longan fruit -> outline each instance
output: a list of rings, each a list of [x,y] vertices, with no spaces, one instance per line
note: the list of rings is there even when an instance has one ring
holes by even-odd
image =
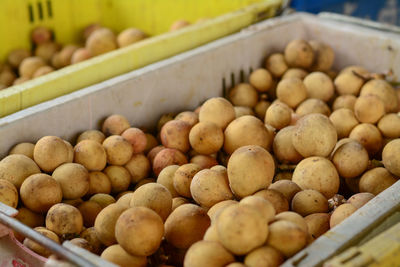
[[[218,242],[206,241],[198,241],[191,246],[187,251],[184,260],[184,266],[198,267],[209,266],[224,266],[234,261],[235,259],[233,255],[227,250]]]
[[[355,141],[351,141],[338,147],[332,156],[332,162],[335,166],[340,176],[346,178],[354,178],[360,175],[367,169],[369,161],[369,156],[367,151],[359,142]]]
[[[314,58],[314,52],[312,48],[308,42],[304,40],[292,40],[286,47],[284,53],[285,60],[291,68],[292,67],[309,68],[313,64]]]
[[[183,20],[178,20],[173,23],[170,27],[169,31],[175,31],[181,29],[190,25],[190,22],[187,21],[182,19]]]
[[[78,136],[76,143],[78,143],[84,140],[92,140],[102,144],[105,139],[105,135],[100,131],[96,130],[88,130],[83,132]]]
[[[209,209],[207,213],[211,220],[211,222],[215,222],[221,211],[227,207],[233,204],[237,204],[238,202],[238,201],[230,199],[231,200],[227,200],[221,201],[215,204]]]
[[[186,153],[190,148],[189,137],[189,133],[191,129],[190,124],[184,121],[180,120],[171,120],[164,124],[161,130],[160,135],[161,141],[164,146],[168,148],[172,148],[177,149],[184,153]]]
[[[266,189],[258,191],[254,194],[252,196],[261,197],[273,204],[276,214],[289,210],[289,205],[288,201],[284,195],[280,192],[272,189]]]
[[[71,60],[74,53],[76,51],[79,49],[79,46],[72,44],[68,44],[70,45],[65,45],[61,50],[61,51],[56,54],[55,55],[56,58],[54,59],[53,66],[58,69],[66,66],[71,65]]]
[[[196,173],[198,173],[201,169],[199,165],[193,163],[189,163],[181,166],[177,168],[174,174],[173,179],[173,185],[177,193],[181,196],[190,198],[192,197],[190,189],[190,187],[192,180]]]
[[[118,165],[120,166],[125,164],[131,159],[133,152],[133,148],[131,144],[126,139],[121,136],[117,135],[113,135],[108,137],[103,141],[103,146],[105,150],[107,157],[107,163],[113,165]]]
[[[288,258],[292,256],[306,246],[307,242],[307,233],[302,230],[299,226],[294,223],[290,221],[284,220],[279,220],[269,225],[269,232],[268,239],[266,244],[276,249],[286,257]]]
[[[192,180],[190,184],[190,192],[192,197],[200,206],[208,208],[221,201],[226,200],[232,199],[233,195],[230,189],[227,175],[220,172],[214,171],[209,169],[205,169],[198,172],[194,175]],[[209,189],[212,188],[212,190]]]
[[[42,26],[38,26],[40,27],[37,27],[32,31],[31,36],[32,41],[37,45],[38,45],[51,41],[52,37],[53,37],[52,34],[51,30],[46,27]]]
[[[186,204],[190,203],[188,199],[181,197],[176,197],[172,199],[172,211],[173,211],[178,207],[184,204]]]
[[[282,76],[288,69],[288,66],[282,53],[274,53],[270,55],[269,55],[265,63],[266,68],[274,77],[278,78]]]
[[[340,223],[352,214],[357,210],[357,208],[350,204],[346,204],[348,203],[341,205],[334,210],[330,218],[330,228],[332,228],[339,224]]]
[[[400,159],[399,155],[400,147],[400,139],[395,139],[386,144],[386,145],[383,150],[382,155],[382,161],[386,169],[392,173],[397,176],[400,176]]]
[[[31,52],[26,49],[15,49],[9,53],[7,57],[7,61],[14,69],[18,69],[19,66],[24,59],[29,57],[31,56]],[[2,71],[0,67],[0,72]]]
[[[296,183],[298,186],[304,190],[307,189],[313,189],[318,191],[324,195],[328,199],[334,196],[338,191],[340,182],[338,173],[335,167],[332,162],[325,158],[321,157],[310,157],[302,160],[296,167],[293,174],[292,181]]]
[[[293,133],[292,138],[292,143],[294,147],[303,157],[318,156],[325,157],[329,155],[332,151],[337,141],[337,134],[336,129],[329,119],[324,115],[316,113],[306,115],[300,119],[297,123],[296,128]]]
[[[250,195],[262,189],[266,189],[271,184],[275,170],[275,164],[273,158],[269,152],[260,146],[249,145],[238,148],[231,156],[228,163],[227,170],[230,188],[235,195],[240,198]],[[247,168],[243,166],[252,166],[252,168]]]
[[[22,184],[26,178],[34,174],[40,173],[40,170],[37,164],[30,158],[24,155],[18,154],[14,154],[4,157],[0,162],[0,179],[6,180],[10,182],[19,190]]]
[[[17,77],[15,73],[13,71],[9,70],[4,70],[6,71],[0,71],[0,85],[6,86],[4,88],[8,87],[12,85],[14,85],[13,84]]]
[[[85,229],[81,234],[80,232],[80,237],[86,240],[90,245],[92,249],[92,252],[96,254],[100,254],[101,251],[103,246],[101,242],[97,236],[96,232],[94,227],[92,227]]]
[[[287,126],[279,131],[276,135],[273,142],[273,148],[274,154],[277,160],[282,163],[291,163],[295,164],[302,160],[303,158],[297,151],[294,147],[292,143],[292,136],[295,130],[295,126]]]
[[[32,79],[33,78],[35,78],[45,75],[54,71],[54,68],[53,68],[49,66],[43,66],[39,68],[33,73]]]
[[[169,216],[165,222],[164,226],[165,228],[165,237],[168,243],[172,245],[177,248],[184,249],[188,248],[194,243],[202,239],[207,229],[210,225],[210,219],[204,209],[196,205],[192,204],[183,204],[175,209]]]
[[[360,92],[361,88],[362,87],[364,83],[364,79],[349,71],[350,72],[343,72],[341,73],[335,78],[334,83],[336,90],[336,92],[340,95],[344,95],[349,94],[357,96]]]
[[[89,179],[89,174],[83,165],[75,163],[64,163],[55,169],[51,176],[59,183],[60,187],[61,186],[63,198],[66,199],[75,199],[83,197],[88,191],[90,186]]]
[[[307,222],[305,220],[300,214],[293,211],[286,211],[280,213],[275,216],[274,221],[284,220],[289,221],[294,223],[299,227],[306,233],[309,234]]]
[[[253,115],[254,117],[254,113],[252,109],[253,108],[248,107],[238,106],[234,106],[235,113],[235,117],[238,118],[242,116],[249,115]]]
[[[379,121],[377,125],[378,128],[385,137],[390,138],[399,138],[400,136],[400,117],[398,114],[394,113],[391,113],[384,115]]]
[[[143,185],[133,192],[130,202],[130,207],[137,207],[141,206],[146,207],[156,212],[164,222],[168,216],[171,212],[172,208],[172,198],[171,194],[167,188],[160,184],[156,183],[148,183]]]
[[[357,97],[353,95],[349,94],[345,94],[337,97],[334,101],[332,105],[332,110],[338,110],[336,109],[346,108],[351,110],[354,111],[354,106],[357,99]]]
[[[330,229],[330,225],[329,223],[330,219],[330,215],[327,213],[314,213],[304,217],[304,218],[307,224],[309,233],[312,237],[317,238],[322,235]]]
[[[268,188],[279,192],[283,194],[288,201],[290,204],[292,200],[292,199],[296,193],[297,193],[301,191],[301,188],[295,183],[289,180],[278,180],[271,184]]]
[[[115,135],[121,135],[126,129],[130,128],[130,126],[129,121],[123,116],[118,114],[114,114],[112,115],[107,117],[103,123],[102,127],[102,131],[106,136]]]
[[[111,185],[111,192],[114,193],[118,193],[127,190],[130,184],[132,179],[128,169],[121,166],[111,165],[107,167],[102,171],[106,174],[110,181]]]
[[[326,103],[320,99],[312,98],[311,98],[304,100],[296,109],[296,114],[302,116],[314,113],[318,113],[322,114],[326,116],[329,116],[331,112],[330,109]]]
[[[177,149],[166,148],[162,150],[155,156],[153,163],[153,171],[156,176],[158,176],[162,169],[170,165],[182,165],[187,163],[187,159],[185,155]]]
[[[264,122],[279,130],[289,125],[291,121],[291,115],[293,111],[289,106],[282,102],[278,101],[276,101],[270,105],[266,112]]]
[[[243,116],[238,118],[231,122],[225,130],[224,135],[224,151],[231,155],[234,151],[240,147],[248,145],[257,145],[262,147],[265,149],[269,149],[272,144],[273,135],[267,129],[262,121],[253,116]]]
[[[377,167],[366,172],[362,175],[360,180],[359,183],[359,191],[362,192],[366,192],[370,193],[374,195],[377,195],[398,181],[397,180],[387,169],[381,167]]]
[[[24,246],[25,246],[36,253],[44,257],[48,257],[53,253],[41,245],[30,239],[26,238],[23,242]],[[32,229],[57,243],[60,243],[60,240],[58,236],[53,232],[43,227],[35,227],[37,228]]]
[[[349,72],[358,74],[362,76],[366,76],[370,74],[368,70],[361,66],[355,65],[351,65],[346,67],[340,71],[340,74],[343,73]]]
[[[326,71],[330,70],[333,64],[335,58],[335,54],[332,48],[328,45],[319,41],[314,40],[310,40],[309,43],[313,50],[314,54],[315,55],[313,64],[311,68],[314,70],[321,71]]]
[[[322,72],[312,72],[305,77],[303,81],[307,91],[308,98],[313,98],[320,99],[325,102],[329,101],[331,99],[334,94],[334,86],[332,81],[330,77],[324,73]]]
[[[368,202],[375,197],[375,195],[371,193],[367,192],[362,192],[364,193],[359,193],[355,194],[348,199],[347,202],[351,204],[358,209],[360,208]]]
[[[291,204],[291,209],[302,216],[306,216],[315,213],[326,213],[329,209],[328,204],[328,200],[319,191],[311,189],[307,189],[297,193],[293,198]]]
[[[264,100],[260,100],[256,105],[254,108],[254,111],[256,115],[259,119],[264,120],[265,116],[267,110],[271,104],[270,102]]]
[[[301,80],[297,78],[288,78],[281,80],[277,85],[276,93],[278,99],[286,104],[291,108],[295,108],[302,102],[307,98],[307,90],[302,80]]]
[[[24,77],[18,77],[20,78],[15,79],[13,83],[13,85],[16,85],[24,83],[30,80],[30,78]]]
[[[117,43],[119,47],[124,47],[137,42],[146,38],[147,37],[145,33],[138,29],[134,28],[130,28],[123,30],[117,37]]]
[[[86,41],[86,47],[90,52],[93,56],[95,56],[109,52],[118,48],[116,38],[114,34],[110,29],[104,28],[100,28],[95,31],[91,34],[90,35]]]
[[[223,246],[236,255],[244,255],[265,243],[268,236],[268,225],[262,215],[255,209],[246,205],[235,204],[230,206],[229,206],[223,210],[217,219],[216,224],[219,239]]]
[[[87,193],[87,195],[93,195],[99,193],[103,193],[107,194],[111,193],[111,182],[108,176],[102,172],[96,171],[89,173],[89,189]]]
[[[352,130],[348,137],[357,141],[364,146],[370,156],[374,155],[381,150],[383,143],[382,135],[376,126],[372,124],[368,123],[363,123],[356,125]]]
[[[232,104],[227,100],[221,97],[215,97],[207,100],[201,107],[199,114],[199,121],[202,122],[206,121],[216,123],[220,128],[225,129],[229,123],[235,119],[235,112]]]
[[[90,197],[89,201],[91,201],[95,202],[100,205],[102,209],[116,202],[115,198],[112,196],[108,194],[102,193],[98,193]]]
[[[199,115],[194,112],[189,111],[185,111],[180,113],[175,116],[175,120],[181,120],[187,122],[192,127],[198,123],[199,121]]]
[[[34,160],[43,171],[47,172],[51,172],[55,170],[59,166],[64,163],[68,162],[69,157],[69,153],[68,148],[64,141],[60,138],[55,136],[45,136],[38,140],[35,146],[34,151]]]
[[[94,226],[97,236],[102,243],[107,246],[110,246],[118,242],[115,237],[116,222],[120,216],[127,208],[116,203],[115,204],[111,204],[100,211],[95,220]]]
[[[361,89],[360,96],[363,96],[371,94],[376,96],[380,98],[384,104],[385,106],[385,112],[389,113],[390,112],[397,112],[399,105],[399,104],[396,92],[394,89],[387,81],[379,79],[375,79],[368,81]]]
[[[124,166],[128,171],[131,177],[131,181],[132,183],[136,183],[141,180],[149,176],[151,170],[151,166],[150,162],[148,158],[142,154],[133,154],[131,158]]]
[[[11,207],[16,208],[17,208],[19,196],[16,187],[10,182],[4,179],[0,179],[0,202]]]
[[[177,191],[175,190],[173,181],[176,170],[180,167],[177,165],[171,165],[166,167],[160,172],[160,173],[157,178],[157,183],[158,183],[164,186],[168,189],[171,194],[172,198],[178,197],[179,195]]]
[[[247,205],[254,208],[255,209],[262,215],[266,222],[270,222],[273,221],[276,213],[275,209],[272,203],[262,197],[252,195],[254,196],[248,196],[242,199],[239,203],[241,205]]]
[[[291,78],[293,77],[302,80],[309,74],[306,70],[299,68],[289,68],[284,74],[282,77],[282,79]]]
[[[102,252],[101,257],[103,259],[118,265],[118,266],[125,267],[143,267],[147,266],[147,258],[144,256],[139,256],[130,254],[119,245],[115,244],[108,247]]]
[[[192,148],[197,152],[201,154],[207,155],[215,153],[219,151],[223,145],[224,141],[224,135],[222,130],[219,126],[214,123],[210,122],[199,122],[191,128],[189,135],[189,141]]]
[[[157,213],[150,209],[145,207],[132,207],[123,212],[119,217],[115,225],[115,236],[120,246],[130,254],[141,256],[148,256],[156,252],[160,246],[164,233],[164,227],[162,219]]]
[[[237,106],[241,106],[253,108],[257,103],[258,101],[258,95],[257,91],[254,87],[249,84],[245,83],[240,83],[230,90],[229,95],[229,99],[232,103],[233,105]]]
[[[91,140],[83,140],[77,144],[74,148],[74,162],[82,165],[89,171],[100,171],[104,169],[106,165],[107,161],[107,155],[105,150],[103,146],[99,143],[95,141]],[[35,148],[36,151],[36,145]]]
[[[156,138],[152,135],[147,133],[145,133],[147,143],[146,141],[146,147],[144,151],[142,151],[146,154],[149,153],[150,150],[157,146],[158,146],[158,142]]]
[[[272,76],[268,70],[261,68],[254,70],[250,75],[249,80],[249,81],[252,86],[259,92],[265,92],[269,90],[272,86],[273,84],[273,80]]]
[[[71,59],[71,64],[75,64],[86,60],[91,58],[93,56],[87,48],[79,48],[73,52]]]
[[[370,123],[375,124],[385,113],[385,107],[383,101],[378,97],[374,95],[362,95],[364,96],[359,96],[356,101],[354,107],[354,112],[357,119],[362,123]]]
[[[20,190],[20,196],[22,201],[26,207],[35,212],[43,213],[46,212],[54,205],[61,202],[62,198],[62,192],[61,188],[59,184],[55,179],[48,175],[41,173],[30,175],[22,184]]]
[[[84,226],[87,227],[92,227],[98,214],[99,214],[102,209],[102,208],[97,202],[91,201],[89,200],[82,203],[77,207],[81,214],[82,214]]]
[[[83,218],[80,212],[76,207],[64,203],[60,203],[52,206],[48,211],[46,217],[46,228],[52,231],[58,235],[62,237],[67,237],[70,235],[78,235],[82,231],[83,225]]]
[[[252,251],[248,254],[246,256],[244,260],[245,266],[254,267],[259,267],[268,266],[272,267],[275,266],[279,266],[284,262],[284,258],[282,254],[277,250],[269,246],[262,246]],[[230,266],[232,265],[227,265]]]
[[[345,108],[339,108],[341,109],[336,109],[329,117],[330,120],[335,127],[338,135],[338,139],[348,137],[352,129],[359,124],[359,122],[356,117],[354,113],[351,109]]]
[[[34,52],[35,54],[35,56],[42,58],[46,63],[50,63],[51,62],[51,58],[60,50],[60,45],[56,43],[52,42],[46,42],[37,46]]]

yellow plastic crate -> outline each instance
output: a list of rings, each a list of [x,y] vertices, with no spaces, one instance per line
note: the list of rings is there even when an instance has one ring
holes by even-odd
[[[45,25],[53,30],[56,42],[64,44],[73,42],[78,43],[82,29],[91,23],[97,22],[118,32],[128,27],[136,27],[155,37],[146,40],[122,49],[116,50],[75,65],[70,66],[28,82],[0,91],[0,117],[4,116],[37,104],[105,80],[193,48],[237,31],[257,21],[274,16],[282,4],[283,0],[203,0],[199,1],[191,0],[150,0],[0,0],[0,36],[4,37],[0,45],[0,60],[4,60],[7,54],[12,50],[18,48],[30,48],[30,31],[38,25]],[[200,18],[213,18],[202,23],[190,26],[179,31],[166,33],[173,22],[179,19],[185,19],[191,22],[195,22]]]

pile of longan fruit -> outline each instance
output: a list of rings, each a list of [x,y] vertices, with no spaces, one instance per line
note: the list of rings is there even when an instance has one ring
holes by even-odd
[[[17,85],[49,73],[62,68],[117,49],[131,45],[148,37],[144,32],[136,28],[128,28],[124,30],[117,35],[109,28],[103,27],[98,24],[91,24],[84,29],[82,33],[82,44],[71,44],[61,45],[55,42],[53,33],[49,28],[40,26],[34,29],[31,34],[31,38],[33,45],[32,51],[25,49],[16,49],[10,52],[5,63],[0,62],[0,90],[13,85]],[[171,25],[170,31],[177,30],[190,25],[186,20],[178,20]]]
[[[81,133],[73,146],[67,141],[55,136],[45,136],[35,143],[17,143],[5,158],[0,161],[0,201],[18,209],[17,219],[57,242],[67,240],[121,266],[278,266],[353,213],[378,194],[395,183],[400,175],[400,123],[398,94],[382,74],[372,73],[360,66],[349,66],[337,73],[331,69],[334,59],[333,49],[326,44],[316,41],[294,40],[287,45],[283,53],[273,53],[266,58],[265,67],[252,71],[247,83],[240,83],[230,90],[226,98],[216,97],[209,99],[193,111],[184,111],[178,114],[166,114],[161,117],[154,132],[132,126],[124,116],[115,114],[103,120],[101,130],[88,130]],[[47,257],[51,254],[47,249],[16,233],[17,238],[38,254]]]

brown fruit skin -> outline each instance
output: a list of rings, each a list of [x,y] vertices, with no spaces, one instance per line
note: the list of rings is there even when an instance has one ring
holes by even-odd
[[[75,64],[86,60],[91,58],[92,56],[89,50],[85,48],[80,48],[73,52],[71,59],[71,64]]]
[[[399,105],[398,99],[396,93],[394,89],[387,81],[379,79],[375,79],[368,81],[361,89],[360,96],[363,96],[371,94],[376,96],[380,98],[384,104],[385,108],[385,112],[389,113],[390,112],[397,112]]]
[[[121,136],[117,135],[113,135],[108,137],[103,141],[103,146],[106,152],[107,156],[107,163],[113,165],[120,165],[118,166],[125,165],[131,158],[133,153],[133,149],[131,144],[124,138]]]
[[[223,247],[220,243],[216,242],[208,241],[198,241],[191,246],[186,253],[184,260],[184,266],[199,267],[208,266],[213,267],[220,266],[224,266],[234,261],[235,259],[233,255]]]
[[[234,151],[240,147],[248,145],[257,145],[265,149],[269,150],[272,143],[273,136],[267,129],[261,120],[257,119],[256,117],[247,115],[238,118],[231,122],[225,130],[224,135],[224,151],[231,155]]]
[[[294,223],[290,221],[283,220],[279,220],[269,225],[269,235],[266,244],[276,249],[288,258],[292,256],[306,246],[307,242],[307,234],[298,226]]]
[[[212,98],[207,100],[201,107],[199,114],[199,122],[208,121],[217,124],[220,128],[225,129],[231,121],[235,120],[235,112],[233,107],[231,103],[227,100],[221,97]]]
[[[309,98],[302,102],[296,109],[296,114],[303,116],[308,115],[306,114],[318,113],[322,114],[328,117],[331,113],[330,109],[326,103],[320,99],[313,98]]]
[[[351,131],[355,126],[359,124],[359,123],[355,116],[353,111],[351,109],[345,108],[341,108],[336,110],[331,114],[329,118],[335,127],[337,131],[338,137],[338,139],[348,137]]]
[[[314,62],[311,68],[314,70],[321,71],[326,71],[330,70],[333,64],[335,58],[335,54],[332,48],[328,45],[324,43],[314,40],[308,41],[311,46],[314,52],[315,57],[314,58]]]
[[[287,63],[285,61],[284,55],[280,53],[273,53],[267,58],[265,64],[266,68],[274,77],[278,78],[282,76],[288,69]]]
[[[346,178],[354,178],[360,175],[367,169],[369,161],[368,151],[359,143],[356,141],[343,144],[337,148],[333,154],[332,159],[331,159],[337,170],[340,176]]]
[[[352,72],[342,72],[335,78],[334,83],[336,90],[339,95],[346,95],[348,94],[357,96],[359,93],[364,83],[364,80]]]
[[[4,71],[0,71],[0,85],[6,86],[5,87],[5,88],[12,85],[16,79],[17,77],[13,71],[6,70]]]
[[[19,66],[24,59],[31,56],[31,52],[25,49],[17,49],[10,52],[7,58],[7,62],[15,69],[18,69]],[[0,72],[2,71],[0,66]]]
[[[386,169],[392,173],[397,176],[400,176],[400,139],[396,139],[391,141],[384,147],[382,154],[382,161]]]
[[[291,108],[295,108],[302,102],[307,98],[307,90],[302,80],[294,77],[292,78],[287,78],[283,80],[282,80],[278,83],[276,91],[277,97],[278,99],[286,104]]]
[[[250,74],[249,81],[252,86],[259,92],[265,92],[269,90],[272,86],[273,84],[273,80],[272,76],[268,70],[262,68],[258,69],[257,69]]]
[[[189,198],[192,198],[190,187],[192,180],[196,173],[198,173],[201,169],[202,168],[198,165],[193,163],[188,163],[190,164],[185,164],[179,167],[178,168],[175,172],[172,180],[173,186],[177,193],[181,196]]]
[[[229,99],[235,107],[236,106],[240,106],[253,108],[257,103],[258,101],[258,93],[256,89],[252,86],[250,84],[244,83],[240,83],[230,90],[229,95]]]
[[[330,215],[327,213],[315,213],[309,215],[305,217],[304,218],[306,222],[308,227],[309,233],[312,237],[317,238],[322,235],[330,229],[329,220],[330,222]]]
[[[273,248],[269,246],[262,246],[252,251],[248,254],[246,256],[244,260],[245,266],[252,267],[277,267],[281,265],[284,261],[284,257],[283,256],[280,252]]]
[[[43,26],[38,26],[40,27],[37,27],[32,31],[31,36],[32,41],[37,45],[38,45],[51,41],[52,37],[53,37],[52,34],[51,30]]]
[[[102,250],[103,246],[101,242],[98,238],[95,230],[94,227],[91,227],[86,229],[81,233],[80,232],[80,237],[86,240],[90,245],[92,249],[92,252],[99,255]]]
[[[64,163],[55,169],[52,175],[53,178],[58,182],[61,187],[63,194],[63,199],[75,199],[83,197],[87,193],[89,189],[89,175],[88,171],[84,167],[84,166],[79,164],[73,163]]]
[[[291,68],[292,67],[309,68],[313,64],[314,58],[314,52],[312,48],[309,43],[303,40],[292,40],[286,47],[284,53],[285,60]]]
[[[188,21],[184,20],[178,20],[174,22],[170,27],[169,31],[175,31],[181,29],[190,25],[190,23]]]
[[[137,42],[146,38],[147,37],[145,33],[138,29],[134,28],[128,28],[121,32],[117,37],[117,42],[119,47],[124,47]]]
[[[359,191],[362,192],[368,192],[374,194],[372,195],[377,195],[392,185],[397,182],[397,179],[386,169],[382,167],[378,167],[370,170],[366,172],[362,175],[360,180],[359,183]]]
[[[117,221],[120,216],[126,209],[124,206],[117,204],[110,204],[110,205],[100,211],[100,212],[97,216],[95,221],[94,226],[97,236],[102,243],[107,246],[110,246],[118,242],[115,237],[115,226]]]
[[[32,240],[26,238],[23,242],[24,246],[25,246],[36,253],[44,257],[49,257],[52,253],[52,252]],[[43,227],[35,227],[34,230],[57,243],[60,243],[60,240],[58,236],[53,232]]]
[[[224,139],[224,135],[222,129],[214,123],[210,122],[202,122],[198,123],[191,128],[189,135],[189,141],[192,148],[197,152],[201,154],[208,155],[218,152],[223,145]]]
[[[268,189],[271,189],[279,192],[283,194],[290,204],[295,194],[301,191],[301,188],[295,183],[289,180],[279,180],[281,181],[276,181],[270,185]]]
[[[349,94],[344,94],[346,95],[341,95],[337,97],[334,101],[332,105],[332,110],[334,110],[334,111],[341,108],[346,108],[351,110],[354,111],[354,106],[357,99],[357,97],[353,95]]]
[[[341,205],[335,209],[330,218],[330,228],[333,228],[344,220],[357,210],[357,208],[350,204],[346,203]]]
[[[381,150],[383,143],[382,135],[381,134],[379,130],[375,125],[367,123],[361,123],[354,127],[350,133],[348,137],[357,141],[364,146],[364,147],[368,152],[369,156],[371,157],[375,155]]]
[[[151,164],[148,158],[147,158],[142,154],[134,154],[131,158],[124,166],[128,171],[131,176],[131,181],[132,183],[136,183],[145,178],[149,176],[151,169]]]
[[[45,136],[38,140],[35,146],[34,151],[34,160],[43,171],[47,172],[51,172],[55,170],[59,166],[64,163],[68,162],[68,147],[61,138],[54,136]]]
[[[41,174],[34,174],[28,177],[22,184],[20,190],[20,196],[22,201],[26,207],[35,212],[43,213],[46,212],[54,205],[61,202],[62,198],[62,191],[60,186],[57,181],[50,176],[49,175],[40,173]]]
[[[164,124],[161,130],[160,134],[160,138],[162,143],[165,147],[179,150],[185,154],[190,148],[189,137],[189,133],[191,128],[190,124],[184,121],[178,120],[171,120]]]
[[[130,124],[128,120],[123,116],[118,114],[113,114],[105,119],[102,126],[102,131],[106,136],[113,135],[121,135],[126,129],[130,128]]]
[[[289,205],[288,201],[282,193],[273,189],[268,189],[266,190],[261,190],[252,195],[255,196],[261,197],[266,200],[272,203],[277,214],[284,212],[289,210]]]
[[[187,163],[187,159],[185,155],[177,149],[165,148],[158,153],[154,159],[153,164],[153,172],[154,172],[156,176],[158,176],[162,169],[170,165],[182,165]]]
[[[58,203],[60,204],[53,205],[49,210],[46,216],[46,228],[54,232],[59,236],[78,235],[82,231],[83,225],[83,219],[80,211],[76,208],[70,205],[62,203]]]
[[[85,201],[77,207],[78,209],[81,213],[83,218],[84,226],[87,227],[92,227],[94,224],[96,218],[99,213],[102,209],[102,207],[97,203],[93,201]]]
[[[147,141],[146,134],[141,130],[137,128],[130,128],[126,130],[120,135],[124,138],[132,145],[133,151],[134,154],[141,153],[145,150],[147,145]]]
[[[359,193],[355,194],[348,199],[347,202],[348,203],[352,204],[354,206],[358,209],[360,208],[376,196],[371,193],[365,192],[361,193]]]
[[[190,159],[190,163],[193,163],[198,165],[202,169],[207,169],[212,167],[218,165],[218,162],[214,157],[206,155],[196,155]]]
[[[394,113],[389,113],[382,117],[379,121],[377,125],[378,129],[382,132],[383,136],[389,138],[399,138],[400,136],[400,117],[398,114]]]
[[[321,157],[310,157],[301,161],[296,167],[293,174],[292,181],[296,183],[300,188],[305,189],[313,189],[318,191],[324,195],[328,199],[334,196],[338,192],[340,183],[339,176],[335,167],[332,162],[325,158]]]
[[[56,43],[52,42],[47,42],[37,46],[35,50],[35,56],[40,57],[48,64],[52,61],[51,60],[55,53],[57,53],[60,49],[60,45]]]
[[[102,145],[95,141],[89,140],[83,140],[74,147],[74,162],[83,165],[87,170],[92,171],[100,171],[104,169],[106,165],[107,161],[107,155],[105,150]]]
[[[95,31],[90,35],[86,41],[86,47],[94,57],[111,51],[117,49],[117,43],[116,38],[114,34],[111,30],[104,28],[102,28]]]
[[[6,180],[2,179],[0,179],[0,202],[14,208],[17,208],[18,201],[19,197],[18,192],[15,186],[10,182]]]
[[[358,120],[359,121],[363,123],[370,123],[374,124],[379,121],[379,120],[385,113],[385,107],[383,101],[378,97],[374,95],[366,95],[362,96],[359,96],[355,103],[354,107],[354,111],[355,115]]]
[[[275,164],[273,158],[269,152],[261,147],[251,145],[249,146],[244,146],[237,149],[231,156],[228,163],[227,170],[229,182],[229,185],[233,193],[240,198],[250,195],[262,189],[268,188],[272,181],[275,170]],[[246,166],[254,166],[250,170]]]
[[[297,124],[296,129],[292,136],[292,142],[294,147],[303,157],[318,156],[325,157],[329,155],[332,151],[337,141],[337,134],[336,129],[329,119],[325,116],[321,114],[309,114],[300,119]]]
[[[299,68],[289,68],[282,77],[282,79],[291,78],[291,77],[300,78],[298,79],[302,80],[309,74],[306,70]]]
[[[104,250],[101,255],[101,258],[123,267],[143,267],[147,266],[147,258],[144,256],[138,256],[132,255],[127,252],[119,245],[111,245]]]
[[[270,105],[266,112],[264,122],[279,130],[289,125],[291,121],[291,115],[293,111],[289,106],[284,103],[279,101],[280,102],[275,102]]]
[[[183,204],[175,209],[170,215],[167,219],[164,226],[165,228],[165,237],[168,242],[169,243],[177,248],[185,249],[190,247],[194,243],[202,239],[207,229],[211,223],[210,219],[204,209],[196,205],[192,204]]]
[[[277,160],[282,163],[291,163],[295,164],[299,162],[304,158],[300,155],[294,147],[292,143],[292,137],[293,133],[296,129],[295,126],[287,126],[279,131],[276,135],[273,142],[273,148],[274,154]]]
[[[115,236],[119,244],[125,250],[132,255],[143,256],[148,256],[156,252],[160,245],[164,232],[163,222],[159,215],[151,209],[144,207],[134,207],[128,209],[121,214],[116,223],[115,228]]]
[[[315,190],[308,189],[299,192],[294,196],[292,200],[291,205],[292,210],[302,216],[306,216],[315,213],[325,213],[329,211],[328,200],[319,192]]]
[[[37,174],[41,172],[39,168],[35,162],[30,158],[24,155],[16,154],[14,155],[10,155],[4,158],[0,162],[0,179],[6,180],[10,182],[19,190],[22,184],[26,178],[34,174]]]
[[[325,102],[329,101],[332,97],[334,94],[334,86],[332,81],[329,76],[322,72],[313,72],[309,74],[304,78],[303,82],[307,90],[308,99],[309,98],[313,98],[320,99]]]

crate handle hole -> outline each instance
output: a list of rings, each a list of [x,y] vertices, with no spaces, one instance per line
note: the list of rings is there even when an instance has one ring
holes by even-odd
[[[37,4],[38,10],[39,18],[42,22],[43,18],[43,7],[41,2],[38,2]]]
[[[47,0],[47,9],[49,18],[52,18],[53,14],[52,8],[52,4],[51,0]]]
[[[29,20],[32,24],[34,21],[33,8],[31,4],[28,5]]]

